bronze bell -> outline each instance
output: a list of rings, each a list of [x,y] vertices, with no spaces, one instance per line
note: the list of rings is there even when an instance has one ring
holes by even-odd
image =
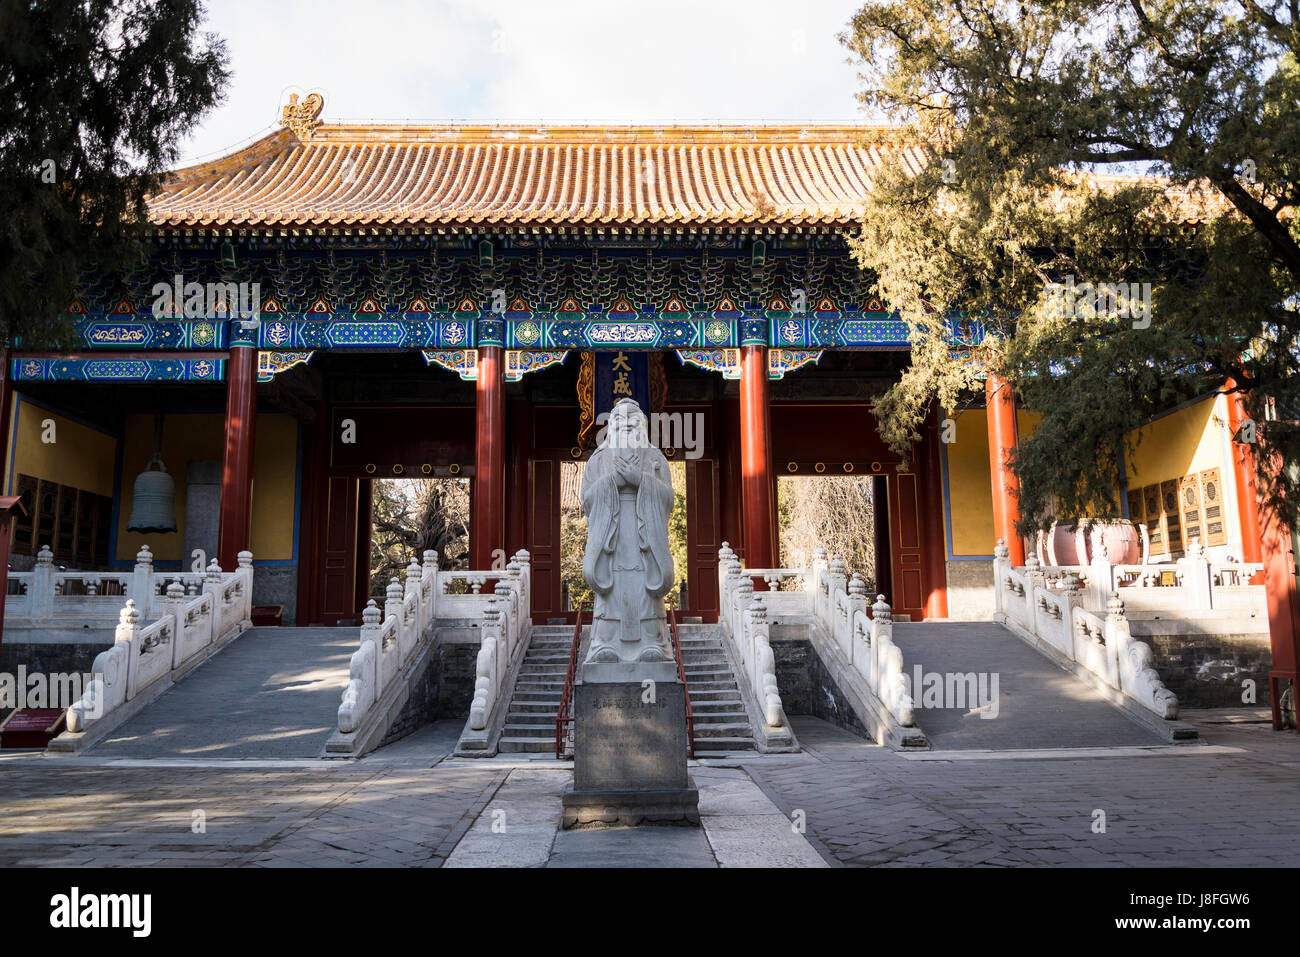
[[[156,453],[142,473],[137,476],[134,485],[132,508],[126,531],[149,533],[175,532],[177,528],[174,507],[174,480],[167,472],[161,459]],[[158,470],[152,469],[156,463]]]

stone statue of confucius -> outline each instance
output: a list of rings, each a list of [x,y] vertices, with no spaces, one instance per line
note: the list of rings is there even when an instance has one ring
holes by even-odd
[[[591,646],[587,662],[665,661],[671,659],[663,597],[675,584],[667,531],[668,519],[674,500],[669,464],[662,451],[650,445],[646,417],[635,400],[622,399],[613,406],[604,437],[585,468],[580,499],[589,524],[582,576],[595,593]]]

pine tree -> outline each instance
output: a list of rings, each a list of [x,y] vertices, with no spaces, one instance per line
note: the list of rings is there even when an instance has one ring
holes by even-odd
[[[1051,515],[1098,516],[1115,510],[1125,436],[1157,412],[1235,381],[1265,444],[1291,465],[1300,461],[1300,353],[1297,349],[1300,245],[1294,209],[1300,196],[1300,33],[1295,4],[1278,0],[1108,0],[1093,4],[1054,0],[876,0],[857,13],[841,40],[862,64],[862,103],[879,118],[905,124],[914,150],[880,170],[853,251],[860,265],[876,273],[878,293],[913,326],[912,364],[876,408],[884,437],[905,455],[932,400],[951,410],[981,391],[980,370],[990,366],[1009,379],[1025,404],[1044,417],[1032,435],[1022,439],[1013,464],[1021,482],[1022,532],[1048,521]],[[1126,315],[1114,308],[1063,309],[1053,284],[1064,282],[1150,285],[1150,314]],[[982,323],[966,332],[971,349],[952,348],[950,309]],[[1295,494],[1288,481],[1269,486],[1276,502]],[[1270,397],[1283,414],[1266,422]]]
[[[147,221],[145,199],[179,157],[179,144],[205,114],[222,101],[229,76],[223,40],[200,30],[204,12],[198,0],[0,0],[0,340],[27,348],[46,348],[69,344],[60,317],[73,297],[80,272],[95,267],[107,276],[123,273],[141,258]]]

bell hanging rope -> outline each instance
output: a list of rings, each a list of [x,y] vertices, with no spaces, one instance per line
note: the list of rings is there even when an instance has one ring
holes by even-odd
[[[164,533],[177,531],[174,502],[174,480],[167,472],[161,457],[162,431],[162,414],[160,408],[155,417],[155,443],[153,456],[142,473],[138,475],[134,483],[132,509],[127,525],[127,531],[149,533]],[[153,470],[155,464],[159,469]]]

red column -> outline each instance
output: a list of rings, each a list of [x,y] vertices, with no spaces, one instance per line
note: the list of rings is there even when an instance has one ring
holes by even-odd
[[[476,387],[476,438],[471,539],[472,569],[485,570],[492,568],[493,551],[504,548],[505,429],[504,398],[504,348],[490,344],[479,348]]]
[[[924,465],[922,479],[926,507],[922,514],[922,530],[924,546],[924,573],[926,597],[924,607],[924,619],[945,619],[949,616],[946,583],[946,557],[947,553],[944,517],[938,406],[935,402],[927,418],[924,435]]]
[[[1014,530],[1019,518],[1018,495],[1018,480],[1009,467],[1009,457],[1016,445],[1017,438],[1014,396],[1010,387],[1003,379],[990,371],[986,380],[986,399],[995,537],[1004,540],[1009,550],[1009,559],[1014,566],[1024,565],[1025,553],[1022,537]]]
[[[1229,428],[1234,438],[1232,442],[1234,480],[1243,554],[1240,559],[1245,562],[1263,562],[1262,543],[1258,503],[1255,449],[1255,444],[1235,441],[1246,418],[1244,406],[1244,395],[1240,392],[1227,391],[1234,389],[1236,384],[1234,380],[1230,379],[1225,383]]]
[[[769,400],[768,357],[766,346],[746,345],[741,347],[740,414],[741,421],[742,515],[745,544],[745,566],[752,568],[774,568],[776,543]]]
[[[1296,566],[1290,524],[1286,516],[1270,506],[1261,509],[1261,537],[1264,585],[1268,608],[1272,665],[1270,672],[1270,695],[1274,730],[1282,729],[1279,702],[1282,681],[1290,680],[1295,688],[1300,684],[1296,679],[1300,673],[1300,602],[1297,597]],[[1269,464],[1278,469],[1282,467],[1279,456],[1271,455]]]
[[[257,369],[257,349],[245,346],[233,346],[230,351],[227,367],[226,440],[224,453],[218,540],[218,561],[223,571],[237,568],[237,553],[250,548]]]

